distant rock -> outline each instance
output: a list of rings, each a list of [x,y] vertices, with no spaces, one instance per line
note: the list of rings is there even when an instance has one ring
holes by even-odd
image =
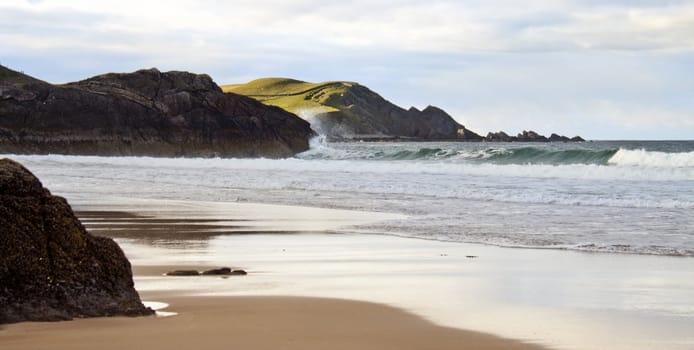
[[[308,141],[312,134],[309,123],[279,108],[265,105],[245,96],[223,93],[208,75],[183,72],[161,72],[156,69],[139,70],[133,73],[111,73],[64,85],[52,85],[0,66],[0,153],[37,154],[52,153],[86,155],[186,156],[218,157],[286,157],[308,149]]]
[[[225,92],[237,93],[252,97],[269,105],[278,106],[309,120],[315,131],[333,139],[393,139],[481,141],[482,137],[467,129],[440,108],[429,106],[421,111],[414,107],[406,110],[388,101],[365,86],[352,82],[338,81],[319,83],[312,83],[284,78],[263,78],[243,84],[221,86]]]
[[[548,138],[533,131],[526,131],[524,130],[523,132],[518,134],[516,138],[518,140],[516,141],[525,142],[549,142]]]
[[[554,133],[548,138],[531,130],[526,132],[525,130],[516,136],[510,136],[502,131],[488,133],[484,139],[484,141],[493,142],[583,142],[584,140],[579,135],[571,138]]]
[[[571,140],[569,138],[565,136],[561,136],[555,133],[552,133],[548,139],[551,142],[567,142]]]
[[[53,195],[23,166],[9,159],[1,159],[0,164],[0,323],[9,323],[25,321],[43,321],[66,320],[77,317],[115,316],[119,315],[136,316],[153,314],[152,310],[144,307],[134,287],[130,264],[117,244],[111,239],[89,235],[74,214],[65,199]]]
[[[484,140],[486,141],[495,142],[511,142],[515,140],[515,138],[510,136],[504,132],[502,131],[498,131],[500,132],[489,132],[485,138]]]

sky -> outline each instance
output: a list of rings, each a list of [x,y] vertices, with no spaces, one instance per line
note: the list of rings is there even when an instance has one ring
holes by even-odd
[[[649,0],[343,0],[232,0],[174,1],[0,0],[0,64],[53,83],[76,81],[107,72],[128,72],[151,67],[208,74],[219,84],[239,83],[262,77],[287,77],[309,81],[345,80],[359,82],[404,108],[434,105],[445,110],[466,127],[481,134],[502,129],[511,135],[526,130],[596,139],[694,139],[694,1]]]

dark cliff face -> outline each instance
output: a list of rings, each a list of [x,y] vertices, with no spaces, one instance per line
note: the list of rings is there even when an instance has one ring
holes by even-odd
[[[349,86],[342,94],[334,94],[324,103],[341,111],[334,112],[319,116],[324,130],[328,130],[328,136],[339,137],[344,137],[364,135],[381,136],[393,136],[429,140],[443,139],[474,140],[482,140],[480,136],[466,129],[444,111],[438,108],[430,106],[421,111],[413,107],[408,110],[400,108],[364,86],[356,84]]]
[[[154,68],[125,74],[107,74],[64,85],[53,85],[33,79],[19,82],[14,79],[0,79],[0,153],[50,153],[96,155],[261,157],[286,157],[308,149],[308,140],[312,134],[309,124],[292,114],[275,107],[268,106],[241,95],[223,93],[209,76],[180,72],[160,72]]]
[[[0,162],[0,307],[0,323],[64,320],[79,317],[126,315],[134,316],[153,314],[151,310],[143,306],[134,288],[130,264],[119,247],[113,240],[89,235],[74,214],[65,199],[53,195],[26,169],[18,163],[3,158]]]

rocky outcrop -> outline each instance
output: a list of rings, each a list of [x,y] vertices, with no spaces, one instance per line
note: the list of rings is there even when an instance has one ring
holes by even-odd
[[[326,113],[322,116],[318,116],[327,135],[335,137],[392,136],[422,140],[481,140],[480,136],[466,129],[444,111],[436,107],[430,106],[421,111],[414,107],[406,110],[388,101],[369,89],[361,85],[353,84],[345,89],[343,93],[333,95],[325,101],[325,105],[338,109],[339,112]]]
[[[332,139],[385,139],[444,140],[480,141],[482,137],[462,126],[444,111],[436,107],[430,106],[421,111],[413,107],[406,110],[388,101],[365,86],[352,82],[328,82],[315,84],[286,78],[263,78],[244,84],[222,86],[225,91],[244,94],[270,105],[280,106],[309,120],[315,131]]]
[[[552,133],[548,139],[551,142],[583,142],[585,141],[582,137],[578,136],[573,136],[575,137],[569,138],[569,137]]]
[[[517,139],[500,130],[499,132],[489,132],[484,139],[485,141],[494,142],[511,142]]]
[[[223,93],[209,76],[182,72],[161,72],[156,69],[141,70],[133,73],[107,74],[64,85],[53,85],[31,78],[1,67],[6,74],[0,74],[0,153],[49,153],[95,155],[261,157],[286,157],[308,149],[308,140],[312,135],[309,123],[279,108],[265,105],[245,96]]]
[[[4,158],[0,162],[0,324],[24,321],[42,321],[65,320],[77,317],[111,316],[120,315],[136,316],[152,314],[152,310],[144,307],[134,287],[130,264],[117,244],[111,239],[89,235],[73,213],[65,199],[53,195],[26,169],[18,163]]]
[[[571,138],[553,133],[548,138],[533,131],[525,131],[525,130],[516,136],[510,136],[502,131],[488,133],[484,140],[484,141],[495,142],[582,142],[586,140],[578,136]]]

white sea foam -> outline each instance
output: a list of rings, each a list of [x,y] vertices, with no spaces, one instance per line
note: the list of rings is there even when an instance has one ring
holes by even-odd
[[[511,164],[503,165],[487,163],[476,164],[449,162],[436,162],[418,161],[398,162],[359,160],[333,160],[299,159],[293,158],[276,160],[270,159],[230,159],[208,158],[162,158],[140,157],[79,157],[54,155],[49,157],[37,158],[46,163],[70,162],[78,166],[104,166],[127,167],[133,166],[146,168],[256,170],[277,170],[303,172],[334,172],[394,174],[437,174],[483,176],[581,179],[596,180],[676,181],[685,180],[694,180],[694,167],[654,166],[645,166],[637,168],[623,164],[623,166],[611,166],[575,164],[565,165],[535,165]]]
[[[160,311],[169,307],[169,304],[163,302],[151,301],[142,301],[143,305],[150,308],[155,311],[157,317],[169,317],[178,315],[178,313],[176,312],[164,311]]]
[[[666,153],[667,152],[647,151],[643,149],[634,150],[620,149],[609,161],[610,164],[626,166],[643,166],[652,167],[675,168],[694,168],[694,152]]]
[[[482,144],[330,144],[315,138],[311,150],[294,158],[276,160],[264,159],[218,159],[184,158],[39,156],[12,156],[34,171],[51,190],[69,198],[98,198],[113,195],[124,197],[219,201],[243,201],[396,212],[409,214],[407,221],[373,226],[366,231],[458,241],[487,243],[511,246],[530,246],[602,251],[650,252],[657,254],[687,255],[694,250],[694,166],[688,165],[692,152],[631,151],[610,145],[606,149],[574,150],[569,146],[490,146]],[[573,163],[597,158],[611,157],[609,164]],[[536,164],[537,158],[544,162],[561,158],[556,164]],[[494,163],[500,154],[508,164]]]

